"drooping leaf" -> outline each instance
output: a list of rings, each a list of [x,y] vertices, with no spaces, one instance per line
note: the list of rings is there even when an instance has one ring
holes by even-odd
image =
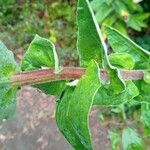
[[[7,49],[5,45],[0,41],[0,122],[4,119],[8,119],[12,118],[15,112],[16,106],[16,97],[17,87],[15,86],[13,86],[7,82],[11,76],[12,75],[17,72],[19,72],[19,69],[16,62],[15,61],[13,55],[13,53]]]
[[[128,38],[123,35],[118,31],[110,27],[108,27],[107,30],[108,39],[111,46],[114,52],[122,53],[123,52],[130,54],[134,58],[135,64],[134,70],[135,69],[146,69],[150,68],[150,53],[139,46]]]
[[[129,128],[124,128],[123,131],[122,135],[122,139],[123,149],[126,150],[144,150],[144,146],[143,145],[142,140],[139,136],[137,132],[133,129]]]
[[[131,55],[127,53],[113,53],[109,55],[109,60],[112,65],[117,67],[118,68],[126,69],[129,70],[134,68],[134,61]]]
[[[88,150],[92,150],[91,137],[90,137],[88,121],[89,121],[88,116],[93,103],[93,99],[95,94],[99,88],[101,84],[100,85],[99,74],[99,70],[97,65],[93,60],[89,65],[85,74],[79,81],[76,87],[77,88],[72,87],[68,87],[62,99],[58,101],[56,112],[56,121],[58,126],[60,130],[71,145],[77,150],[84,150],[84,149]]]
[[[48,40],[37,35],[36,35],[34,39],[31,43],[27,51],[24,56],[22,61],[21,66],[22,71],[28,71],[41,69],[44,67],[49,67],[54,68],[56,73],[59,71],[59,63],[57,54],[55,48],[54,44]],[[40,89],[42,91],[47,94],[56,95],[60,94],[65,88],[65,81],[53,81],[51,82],[34,84],[33,86]]]

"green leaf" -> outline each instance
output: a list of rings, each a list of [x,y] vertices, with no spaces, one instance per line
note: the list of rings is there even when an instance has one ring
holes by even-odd
[[[139,31],[143,30],[141,29],[147,27],[147,25],[146,21],[143,21],[149,18],[150,14],[150,13],[142,13],[140,14],[135,14],[129,17],[129,19],[127,23],[128,26],[138,31]]]
[[[134,70],[135,69],[148,69],[149,71],[150,65],[150,53],[147,51],[143,49],[136,44],[132,41],[113,28],[107,27],[108,39],[111,45],[111,46],[115,52],[120,53],[127,53],[131,55],[134,60],[135,64]],[[149,98],[150,96],[150,90],[149,79],[148,81],[149,76],[148,73],[145,73],[144,78],[145,82],[143,81],[136,81],[135,83],[136,85],[139,89],[140,93],[138,97],[136,97],[136,101],[141,102],[150,102]],[[124,62],[123,60],[122,64]]]
[[[122,53],[123,52],[130,54],[134,58],[135,64],[134,70],[135,69],[146,69],[150,68],[150,53],[139,46],[128,38],[123,35],[118,31],[112,28],[108,27],[107,30],[108,40],[114,52]]]
[[[143,147],[142,139],[141,139],[136,131],[130,128],[124,128],[123,131],[122,135],[122,139],[123,149],[126,150],[144,150],[144,145]]]
[[[88,0],[79,0],[78,3],[77,15],[78,27],[79,32],[78,35],[78,39],[77,46],[79,53],[80,62],[81,66],[87,66],[88,63],[93,59],[98,63],[100,67],[105,67],[107,70],[109,74],[111,83],[110,82],[109,86],[111,90],[112,88],[115,93],[119,93],[124,90],[125,86],[125,84],[121,78],[120,77],[118,71],[118,69],[112,66],[109,62],[107,54],[107,48],[105,43],[102,37],[101,32],[99,28],[98,24],[96,20],[93,12],[89,4]],[[86,23],[86,27],[85,25]]]
[[[48,40],[37,35],[36,35],[34,39],[31,43],[28,49],[23,58],[21,66],[22,71],[28,71],[41,69],[44,67],[51,67],[55,69],[56,73],[60,70],[57,53],[56,52],[54,44]],[[64,84],[67,82],[63,81],[51,81],[53,82],[48,81],[50,82],[35,84],[31,86],[33,86],[40,89],[42,91],[47,94],[54,95],[58,95],[64,90],[66,85]]]
[[[127,69],[128,70],[133,69],[134,65],[134,61],[131,55],[127,53],[113,53],[109,55],[109,60],[112,65],[117,67],[118,68]]]
[[[94,105],[104,105],[108,106],[113,105],[111,106],[116,105],[118,105],[128,102],[134,98],[139,95],[139,93],[138,89],[132,81],[126,81],[126,89],[120,93],[118,94],[114,94],[113,90],[107,87],[108,86],[103,86],[99,89],[94,98]]]
[[[120,134],[116,132],[112,131],[109,131],[109,136],[111,143],[112,150],[118,150],[119,148],[120,143],[121,141]]]
[[[81,66],[87,66],[89,62],[93,59],[97,61],[98,62],[100,67],[102,67],[103,53],[103,46],[100,39],[100,35],[101,35],[98,24],[95,19],[94,14],[92,10],[88,1],[89,0],[80,0],[78,1],[77,14],[78,34],[77,44],[77,48],[79,53],[80,63]]]
[[[48,40],[37,35],[36,35],[32,42],[31,43],[28,49],[23,58],[21,66],[22,71],[27,71],[39,69],[43,67],[51,67],[55,68],[55,71],[57,71],[59,70],[59,66],[58,57],[55,48],[54,44]]]
[[[33,86],[39,89],[46,94],[55,95],[61,94],[63,90],[64,91],[66,87],[66,81],[60,80],[62,81],[52,81],[44,83],[34,84]]]
[[[128,37],[128,32],[127,34],[126,26],[125,22],[121,20],[118,20],[114,23],[113,27],[123,34]],[[107,32],[106,33],[107,35]]]
[[[149,84],[150,84],[150,71],[146,71],[144,74],[144,81]]]
[[[150,136],[150,105],[146,104],[142,104],[141,115],[141,120],[144,125],[144,132],[146,136]]]
[[[0,41],[0,122],[4,119],[11,119],[13,116],[15,112],[16,106],[16,97],[17,87],[13,86],[10,84],[8,84],[9,79],[14,73],[19,72],[19,69],[16,62],[15,61],[13,55],[13,53],[7,49],[5,45]]]
[[[105,0],[100,0],[102,1],[96,0],[92,0],[91,3],[91,7],[92,7],[94,11],[98,11],[99,9],[99,7],[100,9],[103,4],[104,2],[105,4]]]
[[[60,130],[71,145],[77,150],[84,150],[82,149],[92,150],[91,137],[90,137],[88,121],[89,122],[88,116],[93,103],[93,100],[94,96],[101,85],[100,83],[99,76],[99,70],[97,65],[93,60],[89,65],[86,71],[86,72],[79,81],[76,87],[77,88],[69,87],[67,89],[63,97],[60,101],[58,101],[56,112],[56,121],[58,126]]]
[[[140,92],[139,96],[138,97],[137,96],[135,100],[142,103],[150,103],[150,84],[147,83],[142,80],[137,81],[135,82]]]
[[[95,15],[98,22],[101,23],[105,20],[105,18],[109,16],[113,11],[113,8],[108,5],[105,3],[103,3],[103,6],[102,4],[100,8],[102,8],[98,10],[100,11],[97,11]]]

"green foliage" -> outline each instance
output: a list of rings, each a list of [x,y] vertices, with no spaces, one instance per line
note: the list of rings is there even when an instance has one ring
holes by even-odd
[[[129,27],[137,31],[141,31],[143,27],[144,28],[148,27],[147,24],[147,20],[150,16],[150,13],[148,13],[144,12],[144,11],[140,4],[138,4],[138,1],[126,0],[119,1],[115,0],[92,0],[91,5],[95,12],[95,15],[97,20],[100,24],[104,33],[105,29],[105,25],[114,27],[115,28],[121,32],[127,35],[126,27]]]
[[[135,64],[134,60],[131,55],[127,53],[122,53],[124,52],[120,53],[116,53],[118,52],[114,53],[113,53],[109,55],[109,60],[112,65],[118,67],[116,68],[121,68],[119,69],[123,68],[128,70],[133,69],[133,68]]]
[[[119,145],[121,141],[120,134],[116,132],[110,131],[109,132],[109,137],[111,141],[112,150],[119,150]]]
[[[143,48],[150,51],[150,36],[148,35],[143,35],[145,36],[135,37],[134,38],[135,42],[142,46]]]
[[[31,43],[29,47],[22,60],[21,67],[22,71],[37,70],[39,69],[51,67],[55,69],[55,72],[58,72],[60,69],[58,57],[56,52],[54,44],[48,40],[41,37],[37,35],[36,35],[34,39]],[[55,81],[51,82],[34,84],[33,86],[38,88],[42,91],[47,94],[56,95],[57,95],[62,92],[65,88],[65,81]]]
[[[88,0],[78,0],[77,16],[78,30],[77,49],[78,49],[80,65],[86,67],[86,73],[81,78],[76,85],[70,87],[70,81],[58,81],[60,80],[52,81],[31,85],[41,90],[47,94],[52,94],[58,96],[56,111],[56,120],[58,127],[70,144],[77,150],[93,150],[89,128],[89,113],[93,105],[107,105],[105,106],[119,105],[121,112],[125,114],[125,104],[132,105],[136,103],[143,103],[148,104],[150,96],[149,72],[150,64],[150,53],[139,46],[116,30],[110,27],[107,27],[108,42],[114,51],[109,55],[108,54],[107,46],[103,38],[97,22]],[[44,68],[53,68],[56,75],[61,69],[58,61],[58,57],[53,43],[46,39],[36,35],[24,56],[21,65],[22,71],[27,71],[38,70]],[[9,80],[14,73],[18,72],[17,66],[12,55],[2,43],[0,48],[1,52],[0,55],[1,59],[0,68],[2,70],[0,73],[0,90],[2,90],[0,100],[0,109],[1,119],[7,119],[11,111],[7,108],[12,108],[12,104],[14,104],[17,87],[13,86]],[[124,150],[143,150],[142,140],[134,130],[130,128],[124,128],[122,136],[122,142]],[[124,81],[121,77],[119,71],[120,67],[122,69],[141,69],[145,70],[144,79],[137,81],[130,81],[132,80]],[[111,142],[114,150],[117,146],[118,141],[119,143],[118,135],[110,133]],[[144,114],[148,114],[147,109],[143,109],[147,112],[142,111],[142,117],[145,126],[149,131],[149,122],[148,117]],[[104,80],[100,74],[99,76],[99,67],[107,71],[109,79]],[[112,2],[111,0],[107,1],[108,5]],[[118,10],[122,8],[117,4]],[[111,138],[116,136],[116,141]],[[125,64],[123,63],[127,60],[129,61]]]
[[[101,85],[100,83],[99,76],[99,70],[97,65],[93,60],[89,65],[84,76],[81,78],[76,87],[76,88],[71,89],[71,87],[68,88],[63,98],[60,102],[58,102],[56,114],[56,121],[59,128],[66,138],[72,145],[75,149],[80,150],[86,149],[91,150],[93,149],[91,144],[91,140],[89,131],[88,118],[89,113],[93,103],[93,100],[94,96]],[[95,84],[92,83],[94,82]]]
[[[113,90],[106,85],[105,85],[100,88],[95,96],[94,101],[94,105],[104,105],[108,106],[111,105],[109,106],[118,105],[124,103],[126,103],[132,100],[133,100],[133,98],[139,95],[139,93],[138,89],[132,81],[127,81],[126,84],[126,86],[125,90],[124,90],[118,94],[114,94]]]
[[[58,47],[61,54],[62,54],[62,49],[63,47],[63,51],[74,50],[75,48],[75,44],[76,40],[75,39],[76,35],[75,30],[76,32],[75,19],[75,1],[74,3],[70,3],[67,1],[60,0],[47,2],[47,0],[34,0],[30,1],[28,0],[24,1],[20,1],[10,0],[7,3],[7,0],[3,0],[2,3],[0,0],[0,39],[3,40],[9,44],[6,44],[10,47],[14,49],[19,48],[21,47],[26,48],[30,42],[31,42],[35,35],[36,34],[43,36],[44,36],[50,39],[54,42],[57,42],[57,47]]]
[[[122,135],[122,139],[123,149],[126,150],[144,150],[144,146],[143,145],[142,140],[139,136],[137,132],[133,129],[129,128],[125,128],[123,131]]]
[[[114,52],[121,53],[123,52],[132,55],[133,58],[135,63],[134,69],[146,69],[150,68],[150,53],[137,45],[137,44],[132,41],[128,38],[126,37],[116,30],[112,28],[107,28],[107,33],[109,42]]]
[[[59,66],[58,57],[55,50],[55,46],[48,40],[40,37],[41,36],[36,35],[34,39],[30,45],[22,61],[21,67],[22,71],[34,70],[39,69],[43,67],[50,67],[55,68],[55,71],[57,71],[59,70]]]
[[[87,2],[80,0],[79,1],[77,9],[77,15],[78,31],[78,35],[77,48],[79,53],[80,63],[81,66],[87,66],[91,59],[92,59],[96,60],[99,64],[100,67],[102,67],[102,63],[104,55],[103,49],[103,45],[101,43],[99,29],[98,25],[96,24],[96,20],[93,19],[94,14],[93,13]],[[93,36],[88,36],[91,35]],[[86,23],[86,27],[85,25]]]
[[[144,126],[144,132],[146,136],[150,136],[150,116],[149,118],[150,114],[150,105],[146,104],[143,104],[142,107],[141,112],[142,110],[141,115],[141,121],[143,122]]]
[[[14,72],[18,72],[19,70],[17,65],[14,59],[12,52],[7,49],[4,44],[0,41],[0,75],[0,122],[4,119],[8,119],[12,118],[13,114],[15,113],[16,105],[16,97],[17,87],[14,86],[9,83],[9,79]]]
[[[145,72],[144,77],[144,81],[149,84],[150,84],[150,71],[146,71],[148,72]]]

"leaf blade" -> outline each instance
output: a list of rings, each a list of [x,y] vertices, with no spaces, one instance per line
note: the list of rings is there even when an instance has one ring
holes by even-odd
[[[89,65],[89,66],[85,74],[78,83],[76,88],[75,89],[71,87],[69,89],[65,95],[64,99],[58,101],[56,112],[56,121],[59,128],[66,138],[72,145],[76,150],[81,150],[85,149],[92,150],[91,138],[90,136],[88,122],[88,115],[93,103],[93,98],[95,94],[100,86],[99,76],[98,74],[99,70],[97,65],[93,60]],[[94,82],[95,84],[92,83]]]
[[[27,71],[36,70],[40,69],[44,67],[50,67],[54,68],[56,73],[60,70],[60,68],[57,54],[55,48],[54,44],[48,40],[37,35],[36,35],[29,47],[22,60],[21,67],[22,71]],[[66,82],[64,81],[54,81],[50,82],[50,81],[45,83],[33,84],[32,86],[37,88],[41,90],[43,92],[50,95],[59,95],[64,90],[66,86]]]

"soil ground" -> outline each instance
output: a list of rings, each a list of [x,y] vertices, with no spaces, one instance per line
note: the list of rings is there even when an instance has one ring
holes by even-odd
[[[5,122],[0,127],[0,150],[70,150],[72,149],[70,145],[64,138],[59,131],[56,125],[54,116],[55,114],[55,97],[51,96],[47,96],[36,89],[26,86],[21,89],[18,93],[17,106],[17,111],[14,120]],[[93,108],[90,115],[90,124],[94,143],[95,150],[110,150],[110,143],[108,137],[107,138],[108,132],[108,127],[104,124],[100,123],[100,122],[97,117],[97,116],[99,109],[97,108]]]

